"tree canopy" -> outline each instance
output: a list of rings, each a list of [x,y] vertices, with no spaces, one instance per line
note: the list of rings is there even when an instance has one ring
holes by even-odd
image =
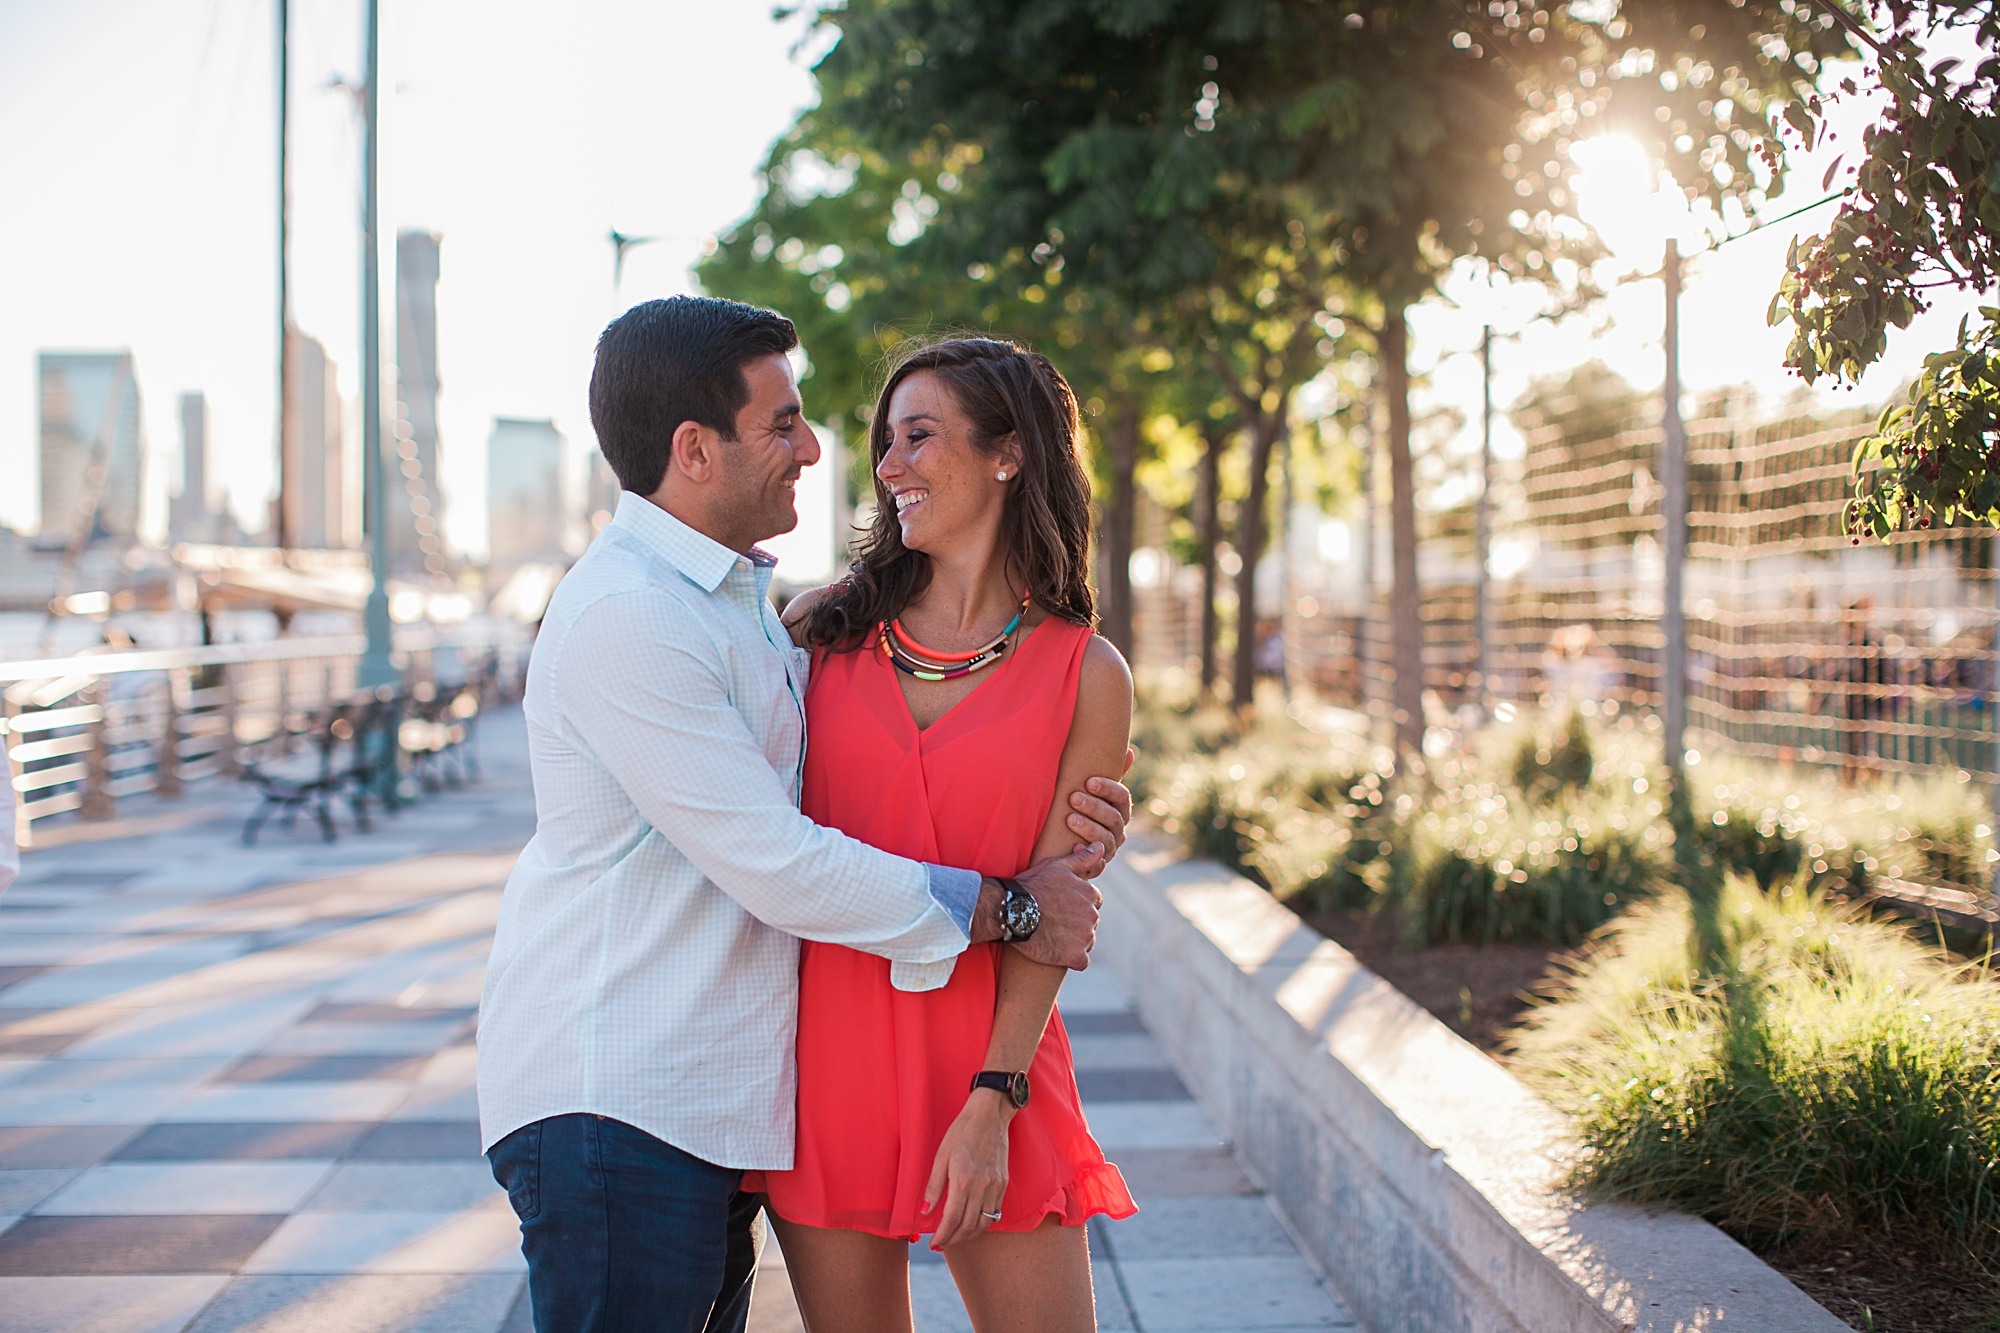
[[[1575,144],[1607,130],[1630,135],[1694,197],[1755,203],[1775,182],[1782,150],[1768,119],[1776,106],[1809,96],[1823,60],[1853,50],[1845,28],[1788,0],[1586,0],[1541,6],[1510,0],[935,0],[850,0],[817,12],[838,37],[816,71],[823,99],[773,155],[767,199],[702,272],[735,295],[809,291],[817,308],[800,320],[815,358],[824,319],[829,379],[844,385],[892,331],[970,321],[1055,340],[1104,404],[1107,607],[1117,607],[1140,419],[1165,382],[1204,374],[1216,437],[1240,436],[1250,447],[1249,491],[1237,517],[1243,607],[1263,545],[1267,466],[1298,386],[1358,345],[1376,358],[1392,480],[1396,730],[1405,754],[1422,738],[1422,667],[1405,312],[1460,262],[1587,296],[1595,239],[1572,215]],[[1239,634],[1237,701],[1248,699],[1249,635]]]
[[[1866,48],[1874,66],[1874,80],[1844,79],[1834,97],[1881,96],[1883,107],[1864,137],[1849,193],[1826,233],[1795,245],[1771,318],[1794,325],[1786,362],[1806,379],[1854,382],[1885,354],[1888,330],[1906,328],[1940,288],[1990,293],[2000,275],[2000,107],[2000,14],[1989,0],[1888,0],[1871,7],[1888,21],[1878,34],[1832,0],[1817,2]],[[1849,507],[1850,530],[1882,537],[1900,529],[1966,519],[2000,525],[2000,309],[1984,308],[1977,320],[1962,321],[1955,343],[1931,356],[1906,401],[1893,402],[1855,456],[1857,491]],[[1824,134],[1826,106],[1810,97],[1792,111],[1791,128],[1810,146]],[[1969,48],[1972,57],[1926,55],[1940,46]],[[1825,183],[1830,187],[1844,164],[1837,160]]]

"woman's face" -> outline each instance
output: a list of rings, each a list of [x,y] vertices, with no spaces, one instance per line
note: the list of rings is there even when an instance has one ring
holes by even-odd
[[[975,445],[973,429],[947,385],[932,371],[920,369],[898,383],[888,403],[890,445],[875,469],[895,508],[905,548],[936,555],[950,543],[962,543],[985,530],[997,531],[1008,486],[1016,483],[1018,449],[1011,436],[991,453]]]

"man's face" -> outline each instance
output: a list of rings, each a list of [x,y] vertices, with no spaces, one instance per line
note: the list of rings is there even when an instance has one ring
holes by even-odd
[[[798,524],[794,490],[801,471],[819,460],[821,450],[814,431],[805,420],[791,362],[780,353],[746,362],[741,369],[750,397],[736,417],[736,441],[720,443],[722,464],[713,517],[737,539],[727,543],[739,550],[792,529]]]

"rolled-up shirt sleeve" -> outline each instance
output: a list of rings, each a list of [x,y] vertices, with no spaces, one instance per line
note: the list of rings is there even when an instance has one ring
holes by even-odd
[[[573,743],[617,781],[644,818],[702,874],[760,921],[803,939],[841,944],[890,959],[894,984],[906,991],[943,985],[968,941],[972,908],[980,877],[895,856],[811,821],[794,806],[789,792],[732,701],[716,644],[678,642],[671,623],[642,595],[613,595],[588,606],[571,627],[554,668],[564,727]]]

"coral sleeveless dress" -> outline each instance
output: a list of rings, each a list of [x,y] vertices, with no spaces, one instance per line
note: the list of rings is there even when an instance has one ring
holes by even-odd
[[[859,651],[816,653],[806,701],[809,740],[801,807],[815,820],[877,847],[914,859],[1007,876],[1028,865],[1055,798],[1059,762],[1069,732],[1089,628],[1051,617],[1035,628],[974,690],[928,728],[918,731],[895,672],[872,639]],[[923,1197],[941,1140],[963,1106],[992,1034],[1000,944],[969,946],[943,988],[915,993],[894,989],[887,960],[844,947],[807,941],[802,950],[798,1038],[798,1136],[794,1170],[747,1174],[743,1188],[765,1190],[776,1213],[790,1221],[911,1240],[935,1230],[941,1208],[922,1213]],[[1098,1213],[1122,1219],[1137,1211],[1123,1180],[1091,1137],[1080,1104],[1070,1046],[1059,1013],[1053,1016],[1030,1066],[1031,1100],[1010,1122],[1009,1181],[996,1231],[1031,1231],[1053,1213],[1066,1226]]]

